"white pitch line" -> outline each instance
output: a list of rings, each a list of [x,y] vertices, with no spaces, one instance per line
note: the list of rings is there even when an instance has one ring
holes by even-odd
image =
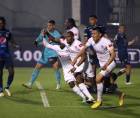
[[[42,99],[43,105],[45,108],[50,107],[50,104],[49,104],[47,96],[45,91],[43,87],[40,83],[41,82],[36,82],[36,85],[40,92],[40,95]]]

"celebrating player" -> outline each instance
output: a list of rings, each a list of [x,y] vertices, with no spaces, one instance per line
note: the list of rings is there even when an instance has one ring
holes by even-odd
[[[27,88],[32,88],[32,86],[34,82],[37,78],[40,72],[41,68],[45,65],[49,63],[52,64],[53,69],[54,68],[55,72],[55,76],[57,83],[57,85],[56,89],[60,89],[60,81],[61,77],[59,69],[58,57],[57,53],[53,50],[46,47],[42,52],[42,55],[40,60],[38,61],[32,74],[32,75],[31,79],[26,83],[22,85]],[[55,28],[55,22],[54,20],[50,20],[47,24],[47,28],[43,29],[41,32],[41,33],[35,41],[36,46],[37,45],[41,44],[42,45],[43,38],[45,38],[47,42],[51,44],[52,45],[54,45],[57,44],[53,42],[49,39],[52,38],[48,36],[56,37],[54,38],[58,39],[62,36],[61,35]]]

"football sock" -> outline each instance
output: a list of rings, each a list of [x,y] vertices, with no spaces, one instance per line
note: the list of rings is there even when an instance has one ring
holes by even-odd
[[[85,99],[85,97],[83,93],[81,91],[79,87],[75,85],[72,89],[74,92],[82,98]]]
[[[7,84],[6,88],[9,89],[9,88],[12,83],[14,77],[14,73],[10,73],[12,74],[9,74]]]
[[[3,77],[3,72],[4,71],[0,70],[0,92],[4,91],[3,90],[3,82],[2,75]]]
[[[8,90],[13,81],[14,77],[14,71],[13,67],[9,67],[8,70],[9,73],[7,83],[6,89],[7,88]]]
[[[38,69],[34,69],[32,75],[31,80],[30,81],[32,85],[37,78],[40,72],[40,70]]]
[[[55,71],[55,77],[57,84],[59,84],[60,86],[61,74],[59,69],[58,69],[56,70]]]
[[[102,97],[103,89],[103,83],[98,83],[97,86],[97,101],[102,101]]]
[[[126,76],[126,82],[130,82],[130,74],[129,74],[127,75]]]
[[[93,99],[93,98],[89,92],[85,84],[84,83],[80,83],[79,86],[80,89],[84,94],[87,98],[92,99]]]

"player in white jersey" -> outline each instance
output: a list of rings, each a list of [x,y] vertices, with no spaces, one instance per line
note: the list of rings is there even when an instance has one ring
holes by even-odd
[[[79,40],[72,38],[74,39],[68,38],[67,39],[63,39],[59,40],[62,41],[60,42],[66,45],[70,52],[70,55],[72,61],[75,57],[76,57],[79,52],[83,47],[83,45]],[[88,78],[94,77],[94,73],[91,65],[88,64],[88,68],[87,66],[85,70],[84,66],[85,68],[85,57],[83,58],[84,60],[78,59],[78,60],[75,66],[76,66],[75,71],[74,69],[74,73],[82,73],[82,72],[86,73],[87,77],[90,77]],[[69,31],[68,35],[69,33],[72,34],[72,33],[73,32]],[[82,55],[84,56],[86,55]]]
[[[66,47],[62,49],[61,49],[59,45],[51,45],[44,40],[43,41],[43,45],[48,48],[55,50],[58,54],[58,56],[60,60],[62,67],[63,71],[64,79],[67,83],[68,85],[69,83],[70,89],[71,87],[73,91],[80,96],[83,100],[83,102],[86,102],[86,98],[85,96],[81,91],[79,87],[75,84],[76,82],[76,80],[74,76],[69,70],[69,69],[73,67],[70,63],[71,61],[70,54],[69,56],[69,51]]]
[[[64,49],[59,48],[61,47],[58,48],[58,45],[54,46],[46,44],[45,40],[44,42],[45,46],[54,50],[60,55],[59,57],[62,65],[65,81],[69,82],[68,83],[72,81],[72,83],[75,79],[75,77],[76,77],[76,82],[78,86],[82,92],[88,99],[87,101],[93,101],[94,99],[91,95],[87,89],[85,84],[84,84],[82,79],[84,78],[77,78],[77,76],[75,76],[74,78],[73,74],[69,71],[74,67],[71,65],[71,61],[77,54],[80,50],[79,48],[81,47],[81,43],[78,41],[77,40],[78,45],[76,46],[74,42],[75,42],[74,38],[74,34],[71,32],[67,32],[66,36],[66,40],[62,41],[65,45]],[[79,66],[76,70],[77,73],[80,73],[82,71],[83,67],[84,66]],[[73,45],[73,48],[69,46],[72,45]],[[77,74],[78,76],[80,75],[78,74]],[[64,42],[65,41],[65,44]],[[70,84],[71,86],[71,83]]]
[[[103,77],[104,77],[108,74],[115,68],[116,64],[114,60],[115,60],[115,55],[116,57],[115,51],[113,45],[110,40],[102,36],[102,32],[101,32],[100,28],[96,27],[92,32],[92,36],[85,45],[83,49],[81,50],[72,63],[74,65],[76,63],[77,59],[78,58],[84,53],[87,47],[92,46],[93,46],[94,50],[96,51],[97,57],[98,58],[101,70],[97,75],[96,77],[97,91],[97,101],[90,107],[94,109],[99,107],[100,105],[101,107],[102,101],[103,85]],[[123,94],[120,99],[119,104],[120,106],[123,105]]]
[[[70,31],[73,32],[74,36],[74,40],[75,39],[79,40],[80,38],[80,34],[79,30],[76,25],[75,20],[72,18],[68,18],[68,20],[67,18],[65,22],[66,32]]]

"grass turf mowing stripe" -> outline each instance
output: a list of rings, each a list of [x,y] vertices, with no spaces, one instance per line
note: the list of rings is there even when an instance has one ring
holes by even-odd
[[[50,104],[49,104],[47,96],[45,91],[43,87],[40,83],[41,82],[36,82],[36,85],[40,92],[40,95],[42,99],[43,105],[45,108],[50,107]]]

